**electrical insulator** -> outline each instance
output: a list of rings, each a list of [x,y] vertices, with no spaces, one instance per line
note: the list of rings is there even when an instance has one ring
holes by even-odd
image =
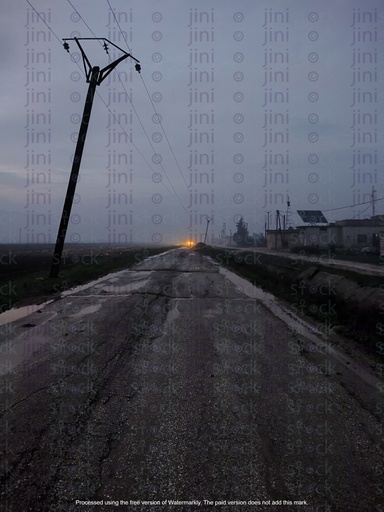
[[[107,54],[108,54],[108,46],[106,42],[105,41],[103,46]]]
[[[136,71],[140,73],[141,71],[141,65],[137,63],[135,66]]]
[[[64,42],[63,45],[64,49],[69,53],[69,44],[66,42]]]

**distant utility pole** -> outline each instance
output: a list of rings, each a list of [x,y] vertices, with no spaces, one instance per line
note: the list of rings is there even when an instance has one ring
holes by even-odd
[[[281,228],[281,215],[279,210],[276,210],[276,222],[275,241],[275,249],[278,249],[278,233],[280,234],[282,247],[283,249],[284,244],[282,231]]]
[[[209,223],[212,219],[213,218],[208,219],[207,217],[207,225],[205,234],[204,243],[205,245],[207,236]]]
[[[270,223],[269,225],[270,217],[270,212],[268,211],[266,212],[267,216],[267,221],[265,221],[265,247],[267,247],[267,241],[268,233],[270,229]]]
[[[375,191],[376,193],[374,186],[372,188],[371,198],[372,208],[372,217],[376,216],[375,215]]]
[[[220,240],[224,243],[224,242],[226,235],[226,223],[224,223],[221,232],[220,236]]]
[[[289,195],[287,195],[287,202],[286,221],[286,229],[289,229],[291,226],[292,228],[292,222],[291,220],[292,216],[290,198],[289,200]]]
[[[68,38],[63,40],[64,49],[69,52],[69,45],[67,41],[74,40],[79,48],[82,56],[86,77],[86,82],[89,86],[82,118],[69,181],[66,195],[56,241],[50,274],[50,278],[56,278],[58,275],[61,258],[74,197],[85,141],[91,113],[96,86],[100,85],[104,80],[120,62],[130,57],[136,62],[135,69],[139,72],[142,70],[138,60],[131,55],[120,48],[110,41],[104,38]],[[108,43],[116,48],[123,53],[123,55],[102,69],[97,66],[92,67],[79,41],[82,40],[87,40],[104,41],[103,47],[108,54]]]

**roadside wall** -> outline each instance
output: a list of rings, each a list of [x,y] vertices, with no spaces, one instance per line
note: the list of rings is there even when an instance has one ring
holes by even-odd
[[[368,335],[384,335],[384,278],[376,276],[367,275],[335,267],[329,267],[302,260],[262,253],[250,253],[246,251],[232,251],[231,256],[236,263],[244,266],[244,272],[252,267],[255,277],[256,283],[279,296],[290,301],[295,312],[310,314],[328,320],[333,324],[342,324],[353,329],[363,331]]]

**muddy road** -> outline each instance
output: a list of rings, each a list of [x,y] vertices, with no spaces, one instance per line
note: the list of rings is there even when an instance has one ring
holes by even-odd
[[[333,344],[325,336],[318,345],[272,314],[253,294],[251,285],[245,285],[205,257],[192,250],[176,249],[69,293],[25,318],[0,326],[1,388],[1,510],[20,511],[136,510],[234,510],[383,511],[383,437],[384,383],[374,364],[335,357]]]

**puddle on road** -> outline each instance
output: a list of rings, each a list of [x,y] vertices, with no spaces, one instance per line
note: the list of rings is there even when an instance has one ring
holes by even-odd
[[[108,300],[108,296],[101,294],[103,290],[111,292],[111,297],[123,291],[125,296],[129,294],[134,290],[143,286],[149,280],[151,273],[122,270],[118,272],[108,275],[91,282],[63,292],[60,297],[62,299],[68,297],[67,301],[67,305],[74,303],[80,306],[79,311],[74,312],[67,317],[77,321],[88,315],[95,313],[100,309],[105,301]],[[7,354],[7,368],[3,371],[6,373],[13,372],[15,367],[24,362],[51,340],[50,328],[47,324],[54,317],[58,315],[57,311],[42,310],[44,307],[59,300],[55,298],[38,305],[36,304],[10,310],[0,314],[0,326],[11,323],[29,316],[39,311],[42,314],[37,317],[33,317],[30,322],[26,321],[22,332],[17,336],[17,349],[11,354]],[[90,296],[97,298],[97,303],[88,305],[81,306],[81,302],[89,296],[81,294],[81,292],[92,287],[98,288],[97,293]],[[132,279],[132,281],[123,285],[113,284],[115,281],[120,282],[124,280]],[[80,298],[80,304],[77,303]]]
[[[161,253],[150,256],[147,256],[143,262],[140,262],[139,265],[144,262],[150,260],[158,258],[161,256],[162,256],[175,251],[176,249],[170,249],[172,250],[168,250]]]
[[[172,249],[161,253],[150,256],[145,257],[145,259],[139,262],[135,266],[138,270],[139,273],[140,269],[146,269],[147,266],[148,268],[148,263],[151,263],[151,267],[147,270],[151,270],[155,268],[152,264],[157,263],[157,260],[162,256],[169,254],[176,251],[178,249]]]
[[[47,305],[53,302],[55,300],[51,300],[47,301],[38,305],[34,304],[35,305],[30,305],[18,308],[14,308],[6,311],[0,314],[0,326],[5,324],[10,323],[30,315],[41,309]]]
[[[122,274],[130,272],[136,274],[138,273],[125,270],[122,270],[117,272],[109,274],[91,282],[72,288],[61,293],[61,298],[68,296],[76,294],[89,288],[97,286],[100,283],[111,280],[111,282],[116,281]]]
[[[1,353],[3,357],[1,357],[1,364],[3,369],[0,375],[5,375],[10,373],[14,374],[15,367],[24,362],[34,353],[39,350],[47,343],[51,340],[49,322],[57,315],[57,311],[46,312],[40,311],[41,303],[38,310],[42,313],[39,317],[39,323],[28,322],[22,326],[23,330],[13,340],[9,334],[2,348]],[[28,315],[32,314],[30,305],[29,310]],[[4,333],[8,333],[7,327]],[[26,308],[19,308],[23,310]]]
[[[122,270],[117,272],[109,274],[86,284],[72,288],[61,293],[60,298],[62,298],[75,295],[91,287],[101,287],[106,291],[113,293],[130,293],[134,290],[143,286],[149,278],[149,273],[145,272],[126,270]],[[17,308],[13,308],[0,314],[0,326],[22,319],[42,309],[53,302],[59,299],[55,298],[39,304],[33,304]],[[108,281],[111,283],[116,282],[123,274],[130,275],[130,273],[133,279],[132,282],[122,286],[109,285],[105,286],[101,283]],[[83,310],[77,314],[81,316],[95,312],[92,310],[87,311]],[[96,306],[90,306],[90,308],[94,308]]]
[[[149,279],[148,272],[145,272],[145,279],[141,279],[128,283],[124,285],[115,285],[113,284],[105,286],[105,285],[99,286],[103,291],[114,294],[129,294],[138,289],[146,285]]]
[[[75,313],[69,316],[72,318],[80,318],[89,314],[95,313],[97,311],[101,308],[102,304],[103,303],[98,303],[100,304],[91,305],[86,307]]]

